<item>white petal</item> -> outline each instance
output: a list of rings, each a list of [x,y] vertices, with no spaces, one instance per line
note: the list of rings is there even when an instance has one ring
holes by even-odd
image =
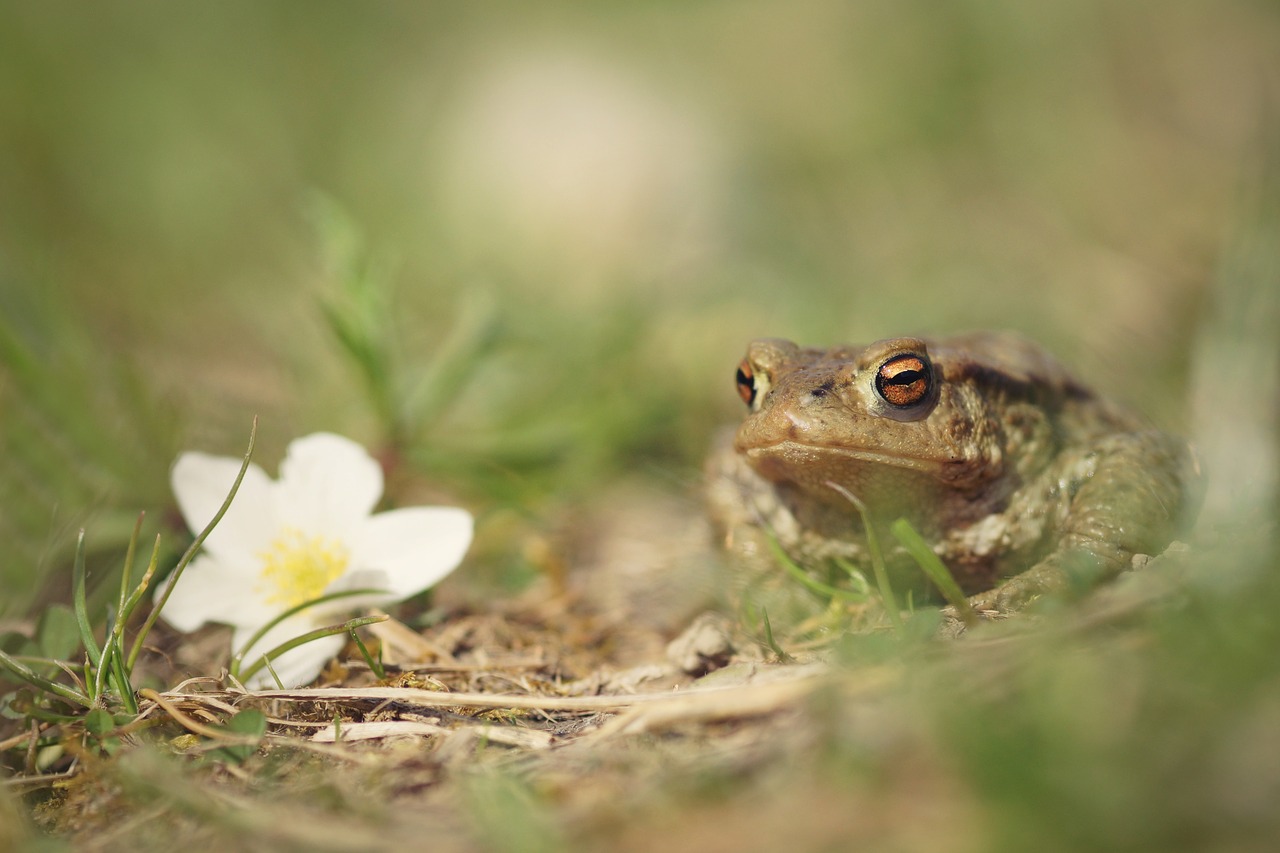
[[[256,580],[255,572],[222,561],[212,555],[199,555],[187,566],[162,611],[163,618],[176,629],[185,632],[194,631],[206,622],[216,622],[234,625],[261,625],[273,614],[253,593],[252,585]]]
[[[273,484],[261,468],[251,463],[227,512],[205,541],[204,547],[212,553],[242,562],[265,548],[277,531],[272,509]],[[194,534],[202,530],[214,516],[226,497],[242,464],[240,460],[194,452],[180,454],[171,471],[171,485],[182,515]]]
[[[395,601],[429,588],[454,569],[465,555],[473,536],[473,518],[466,510],[450,507],[413,507],[394,510],[373,516],[361,528],[352,540],[352,569],[358,580],[369,576],[366,572],[377,571],[385,575],[381,583],[372,584],[388,591]]]
[[[328,433],[317,433],[296,440],[290,444],[286,457],[280,467],[280,479],[276,491],[276,510],[283,524],[296,528],[310,535],[319,535],[344,541],[368,517],[382,494],[383,476],[380,466],[359,444],[340,436]]]
[[[312,641],[273,658],[270,664],[286,689],[302,686],[314,680],[324,667],[340,650],[345,643],[347,635],[341,634]],[[261,655],[281,644],[318,627],[314,620],[300,614],[274,627],[250,649],[243,659],[242,669],[246,670],[257,662]],[[246,687],[253,689],[273,689],[277,685],[265,665],[246,682]],[[257,628],[236,629],[233,638],[233,647],[237,652]]]
[[[374,569],[348,571],[324,590],[325,594],[356,590],[374,590],[374,592],[345,596],[327,605],[318,605],[314,611],[318,618],[325,618],[335,614],[342,614],[372,608],[384,608],[407,596],[395,594],[389,587],[387,572]]]

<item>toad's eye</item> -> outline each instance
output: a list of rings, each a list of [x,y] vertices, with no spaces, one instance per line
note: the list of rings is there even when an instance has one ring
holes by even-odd
[[[748,406],[753,406],[757,395],[755,374],[751,365],[747,360],[743,360],[738,367],[736,375],[736,382],[739,395]]]
[[[928,396],[933,377],[929,364],[923,357],[908,353],[893,357],[880,366],[875,378],[875,386],[878,393],[886,402],[895,407],[904,408],[916,405]]]
[[[749,361],[744,359],[741,364],[737,366],[737,395],[754,411],[761,398],[769,388],[769,379],[762,373],[757,373]]]

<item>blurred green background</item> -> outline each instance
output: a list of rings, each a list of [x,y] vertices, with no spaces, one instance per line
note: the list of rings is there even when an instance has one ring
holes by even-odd
[[[427,492],[462,501],[488,518],[495,552],[518,551],[520,533],[561,517],[620,477],[638,472],[692,493],[711,431],[739,414],[730,378],[747,340],[769,334],[817,344],[976,328],[1016,328],[1040,340],[1097,385],[1179,431],[1194,426],[1186,395],[1198,335],[1222,298],[1215,285],[1223,254],[1256,205],[1277,113],[1280,22],[1274,3],[1249,0],[1109,3],[1098,0],[565,4],[254,2],[193,5],[5,2],[0,11],[0,609],[11,615],[56,592],[75,527],[89,523],[91,544],[105,553],[121,544],[135,511],[168,506],[167,465],[184,446],[239,454],[253,414],[262,416],[260,460],[270,471],[291,437],[328,428],[407,456]],[[324,303],[387,344],[397,389],[426,376],[421,418],[397,433],[325,322]],[[372,263],[373,291],[352,292],[341,270]]]

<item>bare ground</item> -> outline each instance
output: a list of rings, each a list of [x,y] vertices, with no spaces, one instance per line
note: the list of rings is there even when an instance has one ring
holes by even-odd
[[[464,586],[440,591],[445,619],[421,632],[393,619],[374,628],[390,672],[380,683],[350,647],[311,690],[246,692],[213,677],[196,677],[145,698],[141,722],[121,735],[126,745],[110,757],[82,749],[72,775],[29,787],[35,825],[80,850],[151,849],[180,841],[191,850],[232,845],[250,850],[485,849],[737,850],[742,849],[989,849],[991,816],[949,753],[945,728],[927,708],[941,695],[1000,702],[1018,688],[1016,673],[1044,643],[1089,646],[1102,633],[1114,644],[1142,642],[1128,623],[1173,595],[1178,568],[1143,570],[1141,583],[1121,583],[1049,628],[1026,616],[955,642],[869,633],[849,649],[837,636],[796,649],[786,662],[727,617],[694,618],[717,599],[716,559],[683,503],[644,492],[619,496],[582,526],[591,536],[563,537],[550,552],[567,567],[513,600],[470,601]],[[161,659],[188,673],[217,673],[226,636],[212,630],[190,638],[170,637]],[[267,714],[267,735],[243,761],[219,752],[236,738],[211,728],[250,707]],[[693,622],[711,654],[698,657],[696,628],[668,651],[668,644]]]

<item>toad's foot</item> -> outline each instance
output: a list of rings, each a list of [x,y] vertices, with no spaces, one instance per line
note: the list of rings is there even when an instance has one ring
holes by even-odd
[[[970,596],[967,601],[973,614],[962,614],[954,605],[942,609],[943,623],[939,630],[940,637],[959,637],[970,625],[983,621],[994,621],[1030,607],[1043,598],[1076,598],[1084,595],[1103,581],[1115,575],[1124,561],[1115,554],[1102,556],[1087,548],[1056,552],[1023,573],[1010,577],[993,589]]]

